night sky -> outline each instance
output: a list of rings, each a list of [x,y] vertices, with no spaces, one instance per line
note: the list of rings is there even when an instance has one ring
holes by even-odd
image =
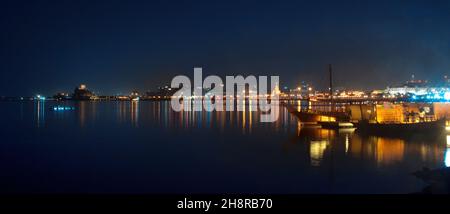
[[[0,66],[0,95],[17,96],[29,96],[40,93],[50,96],[59,91],[71,92],[79,83],[86,83],[90,89],[101,94],[129,93],[133,88],[143,92],[168,83],[177,74],[192,75],[194,66],[203,66],[205,75],[279,75],[282,85],[294,87],[302,80],[311,82],[318,87],[325,87],[327,64],[332,63],[334,67],[336,86],[370,89],[381,88],[408,80],[413,73],[418,78],[434,80],[450,73],[450,1],[379,1],[266,1],[170,1],[92,1],[44,1],[20,1],[2,1],[0,8],[1,25]]]

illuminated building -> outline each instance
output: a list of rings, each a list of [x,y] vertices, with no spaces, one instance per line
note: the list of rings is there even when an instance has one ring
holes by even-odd
[[[178,89],[179,88],[170,88],[172,87],[165,85],[167,86],[161,87],[157,87],[159,88],[155,91],[152,91],[146,92],[144,97],[142,98],[149,99],[170,99],[173,95]]]
[[[133,91],[130,95],[130,99],[136,101],[140,99],[140,95],[138,91],[134,90],[136,91]]]
[[[413,75],[411,80],[408,81],[404,84],[400,86],[396,87],[388,87],[385,91],[385,95],[392,97],[407,97],[412,99],[413,102],[415,100],[420,101],[450,101],[450,87],[449,82],[446,76],[444,77],[444,81],[434,84],[430,84],[425,80],[415,80]]]
[[[65,100],[70,99],[70,97],[68,93],[61,92],[56,94],[52,97],[56,100]]]
[[[345,90],[341,92],[335,97],[340,98],[367,98],[368,96],[365,91],[349,90]]]
[[[87,89],[86,85],[82,84],[80,86],[74,89],[74,93],[72,97],[72,99],[77,100],[90,100],[92,96],[93,98],[94,96],[94,94],[90,91]]]
[[[373,90],[370,94],[370,98],[382,98],[385,92],[385,90]]]
[[[313,89],[311,85],[306,83],[303,81],[302,81],[300,86],[291,90],[290,88],[288,94],[289,98],[300,99],[308,99],[311,95]]]
[[[428,81],[424,80],[416,80],[413,74],[411,80],[408,81],[400,86],[396,87],[389,87],[385,90],[386,94],[393,95],[404,95],[408,94],[421,95],[425,95],[429,93],[429,91],[433,90],[433,88],[429,88]]]

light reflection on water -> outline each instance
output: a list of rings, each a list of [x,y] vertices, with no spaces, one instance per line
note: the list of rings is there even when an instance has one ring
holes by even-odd
[[[166,129],[191,128],[207,128],[218,127],[222,133],[231,126],[237,127],[241,127],[242,134],[251,134],[254,125],[261,127],[269,127],[272,132],[279,132],[284,133],[293,130],[300,130],[297,134],[299,138],[307,136],[315,140],[309,140],[311,163],[312,166],[319,166],[325,151],[335,139],[344,137],[345,154],[350,156],[362,158],[363,157],[372,159],[379,165],[390,164],[404,160],[405,153],[414,153],[424,162],[430,160],[443,162],[445,166],[449,166],[449,155],[442,156],[443,149],[448,153],[450,146],[450,135],[446,135],[446,148],[441,148],[439,143],[422,142],[407,144],[404,139],[373,136],[363,139],[352,130],[340,130],[339,132],[332,130],[314,128],[305,132],[300,131],[303,127],[300,122],[283,108],[280,112],[279,120],[273,123],[259,123],[260,113],[257,109],[257,103],[245,103],[239,111],[233,111],[209,112],[204,110],[200,112],[194,111],[186,111],[176,112],[171,110],[169,102],[133,102],[113,102],[117,107],[117,120],[121,123],[128,123],[134,127],[139,127],[140,105],[144,105],[146,112],[150,110],[151,114],[144,114],[145,119],[154,121]],[[97,108],[98,102],[93,102],[83,101],[70,104],[78,107],[78,116],[79,126],[83,127],[87,120],[95,120],[98,116]],[[39,129],[45,124],[45,112],[49,110],[44,101],[37,101],[35,104],[36,124]],[[61,112],[52,112],[57,115]],[[52,105],[51,102],[46,102]]]
[[[157,191],[188,191],[193,189],[171,183],[172,177],[182,177],[198,190],[205,192],[225,191],[246,192],[313,193],[335,192],[340,193],[400,193],[420,191],[424,184],[410,174],[423,167],[436,168],[450,166],[450,135],[427,137],[398,138],[360,135],[354,130],[330,130],[304,126],[284,108],[280,108],[279,120],[273,123],[260,123],[260,114],[255,103],[247,102],[241,111],[221,112],[172,111],[168,101],[152,102],[148,101],[130,102],[62,102],[41,101],[1,104],[0,109],[6,116],[2,121],[2,134],[12,133],[7,124],[13,124],[17,127],[28,128],[32,139],[23,142],[35,141],[44,137],[46,145],[60,140],[49,136],[56,136],[67,141],[87,142],[85,146],[97,145],[96,149],[70,150],[77,157],[86,157],[86,152],[104,152],[117,153],[106,144],[97,144],[104,140],[114,146],[125,141],[120,151],[130,151],[126,154],[121,154],[120,162],[106,158],[109,167],[125,164],[129,169],[147,162],[151,162],[149,169],[141,168],[129,175],[137,174],[149,180],[156,179],[146,174],[148,169],[157,173],[158,179],[167,180],[167,183],[158,183],[162,189]],[[216,181],[210,185],[199,177],[185,174],[184,170],[198,170],[197,167],[210,173],[202,175]],[[247,178],[233,186],[228,185],[224,179],[229,176],[243,176]],[[65,105],[76,108],[72,111],[51,111],[54,105]],[[143,158],[139,163],[125,162],[135,156]],[[145,145],[145,141],[152,146],[152,150],[145,150],[137,145]],[[59,171],[48,165],[42,165],[47,170],[55,170],[57,176]],[[101,165],[98,159],[91,159],[93,165]],[[28,148],[18,147],[16,153],[19,154]],[[95,176],[112,176],[112,171]],[[47,146],[45,152],[56,150]],[[182,147],[183,154],[174,151]],[[184,164],[180,172],[177,164]],[[225,182],[222,186],[217,186],[218,181]],[[176,161],[182,156],[183,163]],[[364,182],[368,184],[362,187],[359,183]],[[330,185],[328,177],[334,178]],[[178,146],[169,149],[169,144]],[[151,188],[141,190],[152,192]],[[11,143],[19,140],[11,138]],[[113,184],[104,188],[114,188]],[[100,151],[97,147],[106,146]],[[139,182],[135,185],[147,185]],[[7,158],[3,164],[9,163]],[[255,180],[260,183],[251,183]],[[169,172],[168,168],[175,170]],[[139,156],[144,151],[148,152]]]
[[[446,167],[450,167],[450,135],[447,135],[447,136],[446,140],[447,138],[446,144],[447,146],[445,154],[445,165]]]
[[[374,136],[367,136],[363,137],[354,132],[350,133],[338,133],[334,130],[318,129],[314,129],[306,132],[302,132],[299,136],[307,136],[314,139],[310,141],[310,148],[311,166],[319,166],[324,157],[325,151],[331,149],[331,145],[332,143],[335,150],[340,151],[347,156],[358,159],[365,159],[372,160],[378,166],[388,165],[400,163],[406,159],[416,158],[423,163],[431,162],[438,163],[444,163],[444,148],[441,143],[431,141],[413,140],[408,142],[406,139]],[[450,135],[447,135],[447,143],[450,138]]]

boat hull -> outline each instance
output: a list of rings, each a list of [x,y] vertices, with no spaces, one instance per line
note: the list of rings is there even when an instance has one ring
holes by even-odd
[[[325,117],[333,118],[333,121],[348,121],[350,120],[350,116],[346,113],[342,112],[308,112],[300,111],[288,105],[286,106],[289,112],[294,115],[302,122],[315,122],[324,121],[321,119]],[[323,122],[332,122],[330,121],[325,121]]]
[[[395,124],[372,123],[362,122],[358,123],[356,126],[358,130],[371,133],[394,133],[401,134],[401,133],[405,134],[415,132],[426,133],[430,133],[442,131],[445,127],[445,120],[436,120],[438,121],[426,122],[413,123]]]

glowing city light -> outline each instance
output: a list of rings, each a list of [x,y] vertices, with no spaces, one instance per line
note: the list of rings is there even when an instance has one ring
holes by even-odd
[[[446,100],[450,100],[450,92],[445,92],[444,95],[444,99]]]
[[[37,96],[36,94],[36,99],[39,100],[45,101],[44,100],[46,99],[45,96],[42,96],[38,94]]]
[[[64,106],[56,106],[52,108],[54,109],[52,110],[57,111],[63,111],[74,110],[75,108],[76,107]]]

